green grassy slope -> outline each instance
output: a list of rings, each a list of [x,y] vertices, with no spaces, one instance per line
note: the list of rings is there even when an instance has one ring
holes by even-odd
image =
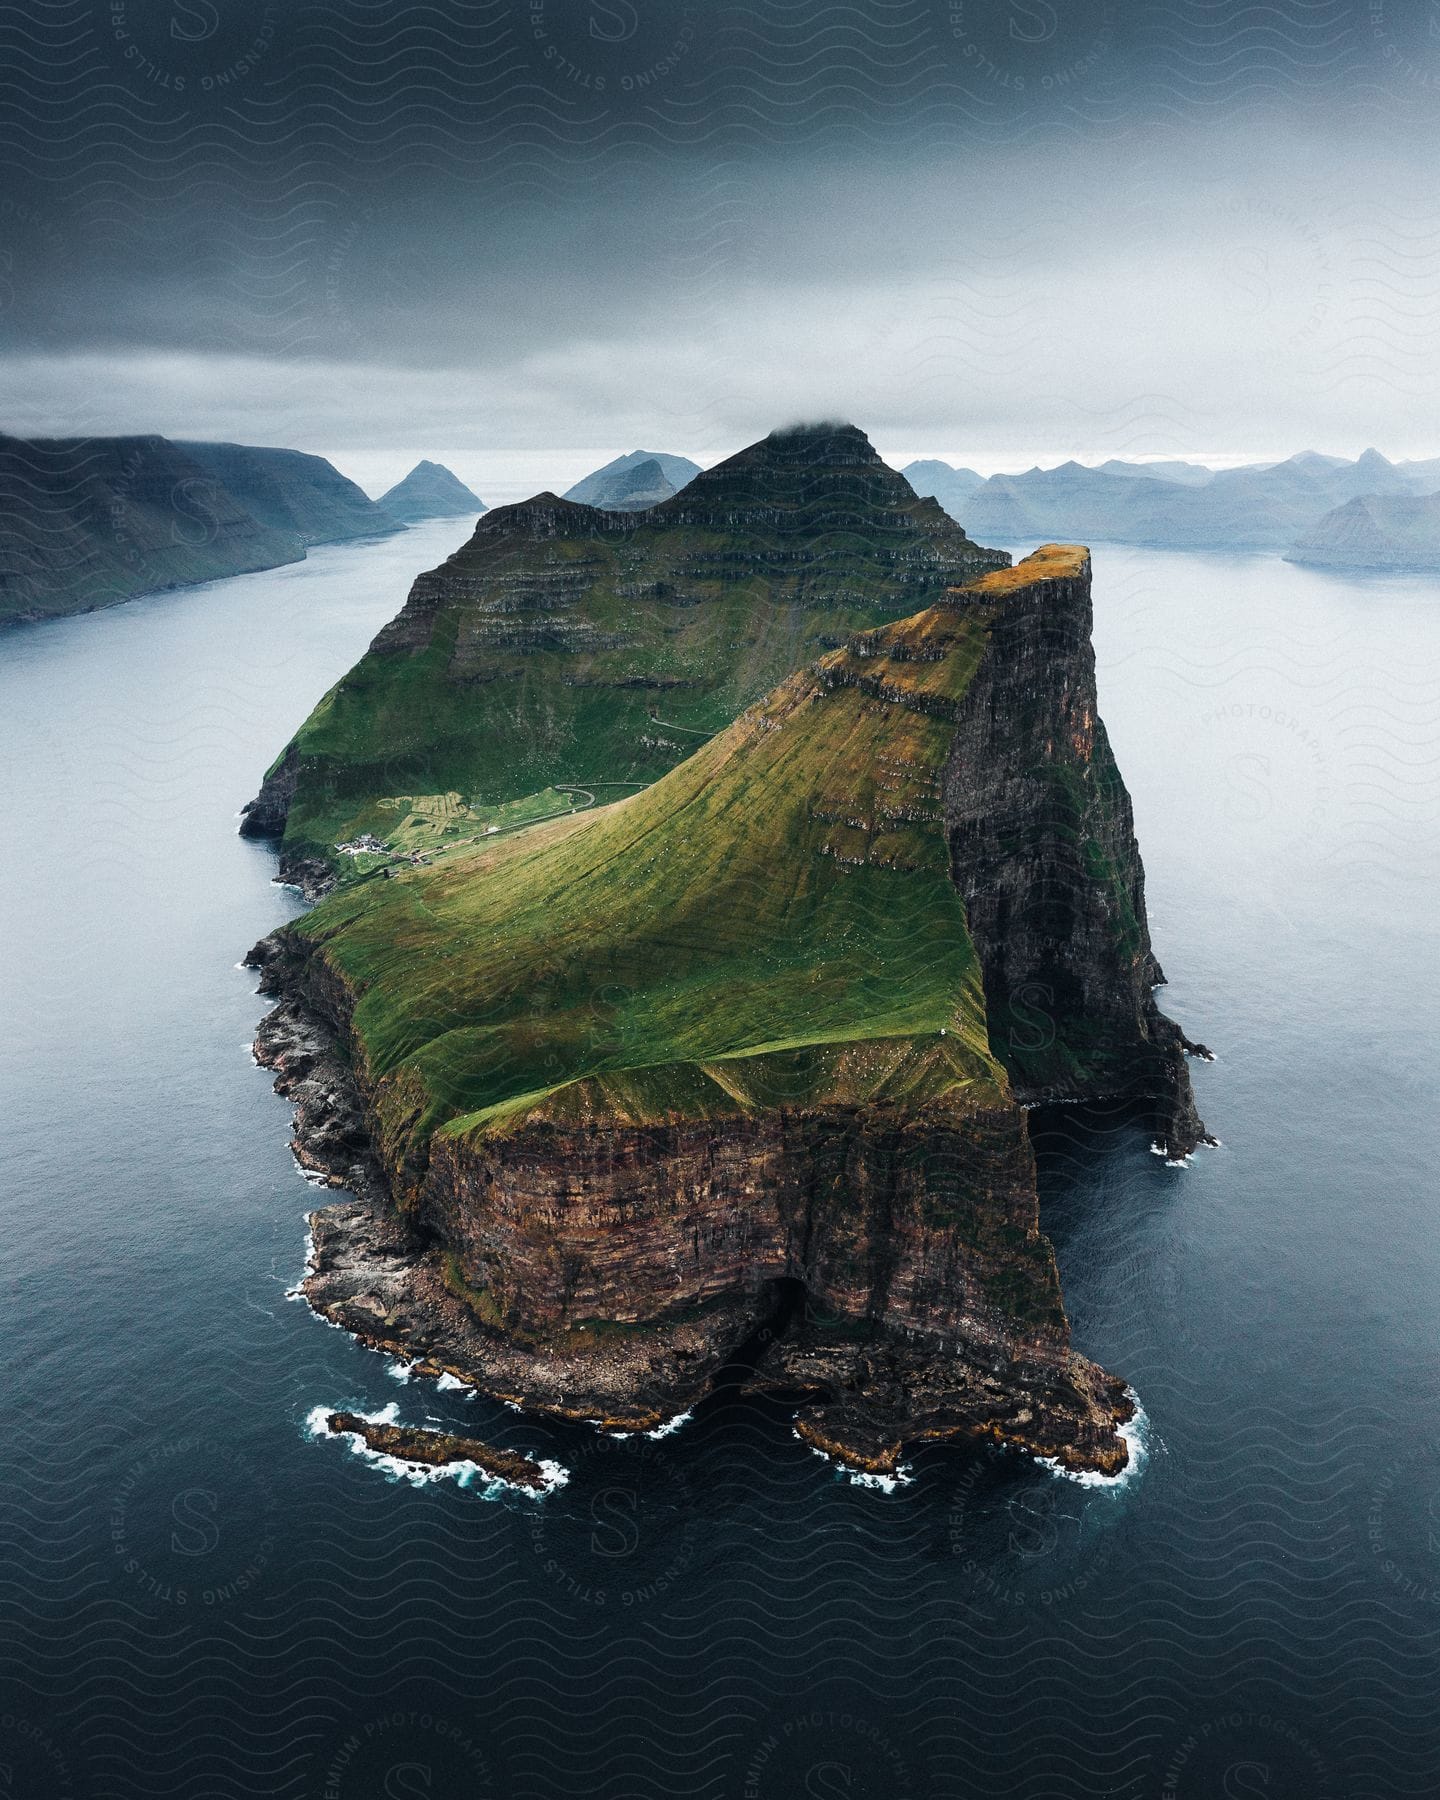
[[[515,819],[496,810],[522,801],[521,817],[564,810],[573,802],[556,787],[572,783],[603,800],[656,780],[808,658],[843,643],[851,632],[917,611],[946,589],[1010,559],[975,546],[933,501],[919,500],[852,426],[774,435],[701,475],[665,504],[641,514],[608,514],[548,496],[486,515],[466,548],[416,583],[405,609],[306,721],[284,759],[295,789],[282,808],[286,856],[335,859],[334,845],[369,832],[397,849],[431,848]]]
[[[991,624],[1018,577],[1054,572],[1052,551],[978,583],[965,604],[940,606],[864,635],[796,675],[643,793],[422,868],[349,884],[293,927],[360,994],[353,1025],[392,1132],[423,1141],[431,1131],[492,1132],[526,1120],[656,1122],[761,1108],[872,1104],[967,1108],[1003,1103],[1009,1088],[987,1040],[981,973],[949,867],[939,788],[957,708],[986,649]]]

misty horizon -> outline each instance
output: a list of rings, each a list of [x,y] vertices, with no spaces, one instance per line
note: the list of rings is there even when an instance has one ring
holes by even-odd
[[[493,508],[548,491],[562,494],[592,472],[619,457],[644,449],[688,456],[708,468],[746,447],[740,442],[717,453],[701,453],[682,443],[616,446],[563,446],[552,450],[490,451],[447,450],[421,447],[404,451],[372,451],[305,445],[287,446],[322,455],[376,499],[424,458],[444,464]],[[911,462],[935,459],[989,478],[1057,468],[1071,461],[1093,468],[1108,460],[1138,463],[1189,462],[1220,470],[1272,466],[1308,452],[1354,460],[1373,448],[1399,465],[1430,459],[1391,457],[1384,447],[1365,445],[1351,452],[1307,444],[1278,454],[1195,454],[1181,459],[1162,454],[1129,456],[1098,450],[1088,454],[1039,452],[989,456],[921,447],[892,448],[867,433],[883,461],[901,473]]]
[[[11,183],[0,209],[0,424],[18,436],[130,433],[290,444],[384,473],[422,442],[481,472],[492,454],[655,443],[711,462],[787,418],[839,412],[862,423],[890,458],[934,455],[990,472],[1074,459],[1281,460],[1299,446],[1408,459],[1435,455],[1436,328],[1429,303],[1440,253],[1428,216],[1440,147],[1427,129],[1440,72],[1440,41],[1424,8],[1339,0],[1253,13],[1174,5],[1130,14],[1107,0],[988,7],[918,0],[840,14],[807,5],[757,14],[667,0],[648,6],[486,6],[453,19],[343,5],[324,15],[126,6],[0,18],[26,101],[1,126]]]

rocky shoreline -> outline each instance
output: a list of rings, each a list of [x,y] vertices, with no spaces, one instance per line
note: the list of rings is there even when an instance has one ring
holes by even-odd
[[[354,1196],[309,1214],[312,1253],[299,1291],[316,1312],[372,1347],[410,1363],[415,1376],[446,1376],[529,1412],[624,1432],[653,1430],[698,1404],[751,1346],[741,1389],[780,1395],[795,1403],[797,1435],[844,1468],[893,1477],[909,1445],[968,1436],[1008,1444],[1074,1473],[1121,1474],[1131,1453],[1119,1430],[1135,1413],[1124,1383],[1073,1352],[998,1372],[959,1346],[884,1338],[853,1342],[786,1304],[783,1283],[771,1283],[634,1331],[574,1330],[550,1342],[525,1345],[487,1327],[467,1302],[447,1251],[414,1227],[396,1206],[375,1150],[365,1099],[329,1023],[284,981],[285,962],[266,939],[245,960],[262,971],[261,991],[281,996],[256,1033],[255,1060],[275,1073],[275,1089],[295,1106],[291,1149],[308,1178]]]
[[[392,1202],[386,1176],[375,1156],[362,1096],[327,1024],[293,993],[262,1020],[255,1043],[255,1060],[275,1073],[275,1090],[295,1105],[291,1150],[309,1180],[349,1191],[354,1198],[310,1213],[311,1257],[299,1291],[318,1314],[375,1348],[414,1363],[414,1373],[434,1378],[447,1374],[498,1399],[558,1418],[630,1431],[656,1428],[698,1399],[724,1367],[733,1346],[764,1323],[761,1311],[743,1306],[716,1309],[705,1319],[675,1326],[663,1354],[633,1342],[607,1342],[602,1332],[571,1350],[537,1355],[488,1330],[455,1290],[444,1250],[417,1232]],[[253,949],[247,963],[264,968],[269,940]]]

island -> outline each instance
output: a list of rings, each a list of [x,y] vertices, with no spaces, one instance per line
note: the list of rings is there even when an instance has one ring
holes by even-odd
[[[477,515],[487,510],[484,503],[445,466],[429,460],[422,460],[398,483],[385,492],[377,503],[391,518],[403,523],[417,523],[436,518]]]
[[[316,1311],[365,1340],[530,1410],[622,1430],[652,1429],[695,1406],[738,1361],[747,1387],[786,1396],[803,1439],[851,1470],[893,1476],[912,1444],[960,1436],[1014,1445],[1074,1473],[1114,1474],[1127,1467],[1131,1393],[1072,1346],[1052,1247],[1041,1231],[1026,1108],[1040,1101],[1104,1098],[1127,1106],[1172,1163],[1207,1139],[1192,1098],[1186,1053],[1203,1053],[1160,1011],[1131,808],[1096,707],[1088,552],[1052,544],[1013,568],[982,570],[910,615],[802,652],[800,667],[638,793],[350,882],[249,952],[273,1008],[255,1050],[296,1106],[295,1150],[310,1170],[353,1196],[315,1212],[304,1293]],[[542,546],[571,542],[562,503],[545,496],[524,515]],[[1020,1028],[1047,993],[1046,1031]],[[912,521],[893,526],[909,556],[919,549]],[[607,540],[587,521],[584,555]]]
[[[563,498],[604,509],[611,508],[636,486],[635,471],[644,470],[642,482],[656,489],[663,483],[670,493],[677,492],[701,472],[701,466],[688,458],[670,453],[637,450],[618,457],[593,471],[566,491]]]
[[[1440,492],[1418,497],[1389,494],[1359,496],[1325,514],[1311,530],[1297,540],[1287,552],[1287,560],[1319,567],[1374,572],[1440,573]]]
[[[651,457],[629,465],[607,476],[598,475],[588,479],[589,493],[585,503],[602,510],[621,511],[642,511],[657,505],[673,496],[679,490],[668,479],[659,461]]]

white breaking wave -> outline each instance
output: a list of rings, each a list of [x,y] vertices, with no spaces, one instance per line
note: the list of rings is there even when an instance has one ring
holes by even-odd
[[[692,1419],[693,1414],[687,1410],[675,1415],[655,1428],[642,1434],[649,1440],[660,1440],[673,1434]]]
[[[811,1453],[833,1467],[837,1475],[843,1477],[855,1486],[890,1493],[897,1491],[900,1487],[913,1485],[915,1478],[912,1472],[903,1464],[897,1466],[894,1474],[890,1475],[852,1469],[847,1464],[808,1442],[797,1429],[792,1428],[792,1435],[807,1446]]]
[[[1127,1446],[1127,1461],[1125,1467],[1113,1476],[1096,1471],[1079,1471],[1066,1468],[1057,1458],[1039,1457],[1038,1462],[1060,1477],[1090,1488],[1122,1488],[1138,1477],[1148,1459],[1148,1418],[1134,1389],[1127,1386],[1125,1392],[1135,1406],[1135,1412],[1126,1424],[1118,1428],[1118,1434]]]

